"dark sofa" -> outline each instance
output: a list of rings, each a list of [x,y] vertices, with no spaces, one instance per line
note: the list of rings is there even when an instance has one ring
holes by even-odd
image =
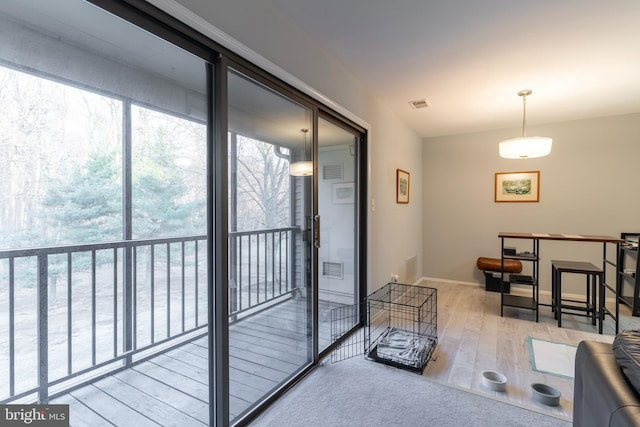
[[[640,426],[640,331],[623,331],[615,337],[613,345],[604,343],[589,341],[582,341],[577,348],[575,367],[573,422],[575,427],[613,427]]]

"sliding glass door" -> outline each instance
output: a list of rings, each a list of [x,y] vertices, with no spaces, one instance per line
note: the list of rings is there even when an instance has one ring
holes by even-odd
[[[357,156],[360,145],[360,134],[345,126],[321,117],[318,122],[318,213],[321,219],[321,240],[318,250],[318,278],[319,348],[323,350],[340,338],[360,321],[357,303],[359,299],[358,240],[359,188]]]
[[[232,71],[228,74],[229,260],[229,394],[230,420],[234,422],[293,378],[296,374],[314,361],[312,246],[312,110],[238,72]]]
[[[330,331],[331,308],[353,305],[362,295],[360,192],[363,186],[358,165],[362,132],[326,112],[318,101],[290,87],[147,3],[135,0],[21,0],[0,4],[0,145],[0,404],[23,402],[69,404],[71,424],[226,425],[248,421],[257,408],[277,396],[314,364],[341,337]],[[349,320],[348,330],[358,322],[357,316]]]

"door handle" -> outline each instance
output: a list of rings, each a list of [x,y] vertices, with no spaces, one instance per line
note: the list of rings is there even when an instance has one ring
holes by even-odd
[[[321,244],[320,223],[320,215],[315,215],[314,218],[314,245],[316,248],[320,248]]]

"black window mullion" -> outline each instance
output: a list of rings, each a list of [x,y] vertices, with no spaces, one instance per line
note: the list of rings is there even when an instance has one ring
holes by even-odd
[[[207,66],[208,100],[208,142],[207,147],[208,167],[208,244],[209,254],[208,258],[209,340],[209,395],[210,425],[217,427],[228,426],[230,422],[229,405],[229,351],[228,258],[229,216],[227,207],[228,201],[228,108],[227,67],[225,57],[215,61],[215,71],[212,65]]]

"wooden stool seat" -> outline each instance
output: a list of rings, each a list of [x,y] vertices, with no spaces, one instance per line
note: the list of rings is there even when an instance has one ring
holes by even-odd
[[[500,272],[502,268],[501,259],[495,258],[479,257],[476,264],[478,269],[486,271],[495,271]],[[522,270],[522,263],[518,260],[513,260],[509,259],[504,261],[504,269],[505,273],[520,273]]]

